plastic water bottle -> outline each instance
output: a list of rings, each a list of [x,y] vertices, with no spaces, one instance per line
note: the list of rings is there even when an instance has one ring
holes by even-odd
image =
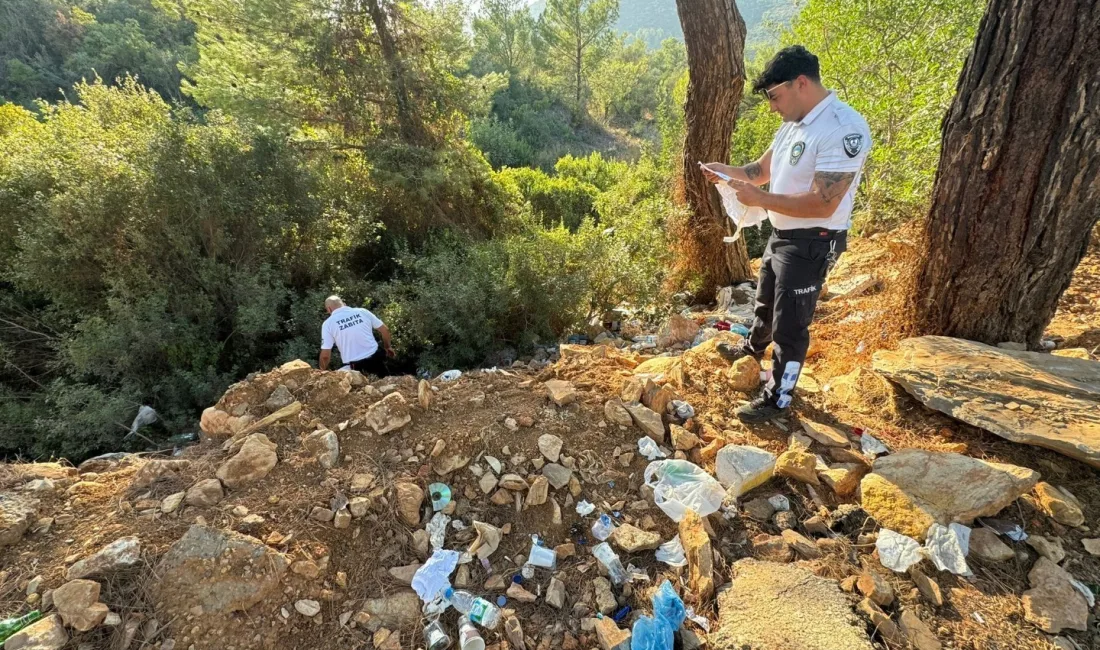
[[[458,611],[468,617],[470,621],[478,624],[487,629],[494,630],[500,625],[502,616],[499,609],[490,602],[465,591],[456,591],[452,588],[448,588],[445,593],[445,599]]]
[[[627,579],[627,573],[619,558],[607,542],[603,542],[592,549],[593,554],[607,570],[611,580],[614,584],[619,585],[624,584]]]
[[[598,520],[594,522],[591,529],[594,537],[595,537],[602,542],[610,536],[615,527],[610,517],[606,514],[601,514]]]
[[[461,650],[485,650],[486,645],[483,639],[468,617],[464,615],[459,618],[459,643]]]

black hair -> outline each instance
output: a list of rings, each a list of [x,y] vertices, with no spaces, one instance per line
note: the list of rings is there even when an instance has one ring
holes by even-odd
[[[753,93],[761,93],[772,87],[785,82],[792,81],[800,76],[804,76],[820,84],[820,68],[818,58],[804,47],[800,45],[794,45],[781,49],[767,64],[764,70],[756,79],[753,84]]]

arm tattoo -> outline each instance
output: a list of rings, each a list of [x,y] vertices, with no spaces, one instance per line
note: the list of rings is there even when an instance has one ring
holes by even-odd
[[[750,181],[754,180],[762,174],[761,166],[758,163],[754,162],[745,166],[743,169],[746,176]]]
[[[813,187],[819,194],[825,203],[829,203],[838,198],[842,197],[848,190],[856,174],[855,172],[816,172],[813,181]]]

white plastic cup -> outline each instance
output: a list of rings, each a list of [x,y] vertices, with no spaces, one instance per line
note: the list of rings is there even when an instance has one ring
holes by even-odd
[[[528,564],[539,567],[551,569],[555,568],[556,564],[556,552],[552,549],[543,546],[533,545],[528,558]]]
[[[462,616],[459,621],[460,625],[459,630],[459,642],[461,650],[485,650],[486,645],[484,640],[478,631],[466,616]]]

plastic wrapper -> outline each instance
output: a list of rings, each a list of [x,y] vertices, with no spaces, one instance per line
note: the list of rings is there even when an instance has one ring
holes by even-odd
[[[673,650],[675,639],[675,632],[681,627],[686,616],[684,603],[674,590],[669,581],[665,580],[652,598],[653,616],[641,616],[635,623],[632,629],[631,650]]]
[[[429,535],[430,544],[433,549],[441,549],[444,543],[447,527],[451,520],[450,517],[442,513],[436,513],[425,527]]]
[[[861,449],[864,455],[872,457],[876,457],[889,452],[888,448],[880,441],[869,433],[864,433],[861,437]]]
[[[653,461],[659,458],[664,458],[668,456],[657,444],[653,439],[647,436],[644,436],[638,439],[638,450],[640,454],[648,460]]]
[[[586,516],[592,513],[595,509],[595,505],[591,503],[586,500],[582,500],[576,504],[576,508],[575,509],[578,514],[582,516]]]
[[[657,560],[673,567],[682,567],[687,565],[686,555],[678,534],[669,541],[659,546],[654,553]]]

